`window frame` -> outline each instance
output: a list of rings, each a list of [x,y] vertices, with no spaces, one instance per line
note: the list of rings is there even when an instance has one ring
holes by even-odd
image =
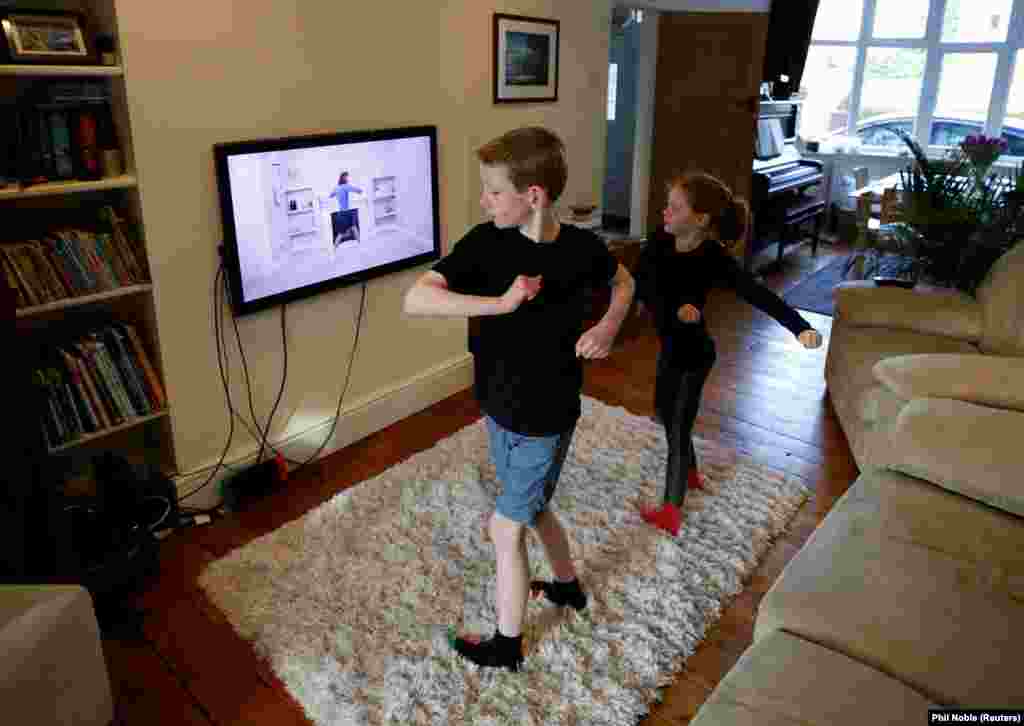
[[[989,136],[999,137],[1002,132],[1017,52],[1024,49],[1024,0],[1012,0],[1006,40],[997,42],[942,42],[941,35],[947,0],[930,0],[924,38],[911,39],[874,39],[871,35],[874,23],[877,0],[859,0],[863,3],[860,30],[855,40],[811,40],[810,46],[851,47],[856,49],[854,70],[847,113],[846,127],[851,135],[855,135],[860,112],[868,48],[903,48],[924,49],[926,53],[925,67],[913,130],[913,137],[932,154],[943,154],[951,147],[930,145],[930,130],[938,97],[941,67],[945,55],[951,53],[978,52],[995,53],[997,58],[995,76],[983,133]],[[887,147],[864,145],[864,151],[883,151]]]

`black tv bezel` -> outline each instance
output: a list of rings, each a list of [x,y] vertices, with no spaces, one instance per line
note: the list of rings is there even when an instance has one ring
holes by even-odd
[[[224,237],[222,252],[223,262],[229,285],[232,310],[235,316],[243,316],[285,303],[314,296],[332,290],[370,280],[441,258],[439,187],[437,142],[437,127],[433,125],[347,131],[218,143],[213,146],[216,178]],[[244,301],[228,163],[229,156],[312,147],[419,137],[429,138],[432,185],[432,208],[434,240],[433,251],[248,301]]]

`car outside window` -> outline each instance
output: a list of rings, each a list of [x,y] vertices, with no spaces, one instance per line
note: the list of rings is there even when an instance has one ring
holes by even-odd
[[[962,142],[968,135],[981,133],[981,124],[958,122],[941,121],[933,124],[931,138],[931,144],[939,146],[952,147]],[[1002,138],[1008,143],[1006,154],[1016,156],[1024,155],[1024,136],[1017,130],[1003,131]]]
[[[1008,133],[1004,132],[1001,137],[1008,142],[1008,148],[1005,154],[1013,156],[1024,156],[1024,136],[1015,130]]]
[[[972,124],[956,122],[940,121],[932,124],[930,144],[941,146],[954,146],[958,144],[969,135],[980,133],[981,128],[980,124]]]
[[[893,129],[900,129],[908,133],[911,131],[911,122],[900,122],[894,121],[875,125],[861,130],[856,134],[863,145],[872,146],[886,146],[891,147],[900,146],[904,143],[893,131]]]

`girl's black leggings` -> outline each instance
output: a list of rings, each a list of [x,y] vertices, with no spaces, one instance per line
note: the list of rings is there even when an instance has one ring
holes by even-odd
[[[664,501],[681,507],[686,496],[688,471],[698,465],[692,438],[692,433],[699,407],[703,387],[714,363],[714,355],[705,357],[695,366],[681,366],[662,351],[658,358],[655,398],[656,410],[665,428],[668,447],[668,458],[666,474]]]

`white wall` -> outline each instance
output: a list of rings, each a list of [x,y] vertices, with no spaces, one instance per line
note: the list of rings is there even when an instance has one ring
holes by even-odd
[[[217,142],[325,131],[427,124],[438,125],[442,234],[447,246],[478,219],[479,181],[472,150],[495,135],[525,124],[544,124],[564,136],[571,169],[566,198],[598,196],[604,167],[604,118],[611,1],[539,0],[501,3],[476,0],[381,0],[371,3],[254,0],[186,1],[170,4],[118,0],[117,7],[142,208],[155,287],[156,312],[179,472],[187,473],[215,463],[226,440],[228,422],[217,364],[210,307],[221,227],[211,148]],[[409,413],[388,402],[400,394],[420,407],[450,393],[453,379],[465,386],[466,356],[466,321],[405,317],[401,312],[402,295],[425,267],[374,281],[368,285],[366,309],[345,406],[375,407],[388,423]],[[312,431],[311,443],[319,443],[334,413],[354,340],[361,290],[354,286],[288,305],[288,383],[270,435],[272,442]],[[559,103],[492,105],[491,13],[497,11],[562,20]],[[276,396],[283,364],[277,309],[238,320],[252,378],[256,413],[264,421]],[[238,428],[228,461],[253,454],[257,442]],[[248,409],[237,353],[232,351],[234,402],[240,410]],[[336,446],[372,432],[342,419],[335,435]],[[432,379],[447,381],[432,390]]]

